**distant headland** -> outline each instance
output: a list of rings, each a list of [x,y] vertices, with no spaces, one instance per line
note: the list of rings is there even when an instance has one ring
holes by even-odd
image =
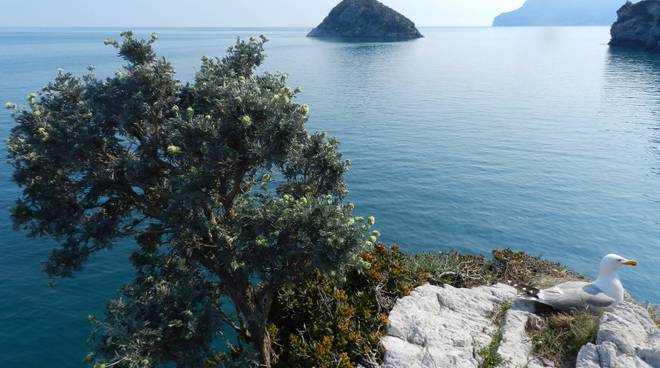
[[[344,0],[333,9],[320,25],[309,33],[307,37],[327,38],[345,40],[399,41],[411,40],[423,37],[412,21],[394,10],[375,0]]]
[[[494,19],[493,26],[584,26],[611,25],[616,19],[616,11],[627,1],[623,0],[527,0],[521,8],[513,11],[501,14]]]

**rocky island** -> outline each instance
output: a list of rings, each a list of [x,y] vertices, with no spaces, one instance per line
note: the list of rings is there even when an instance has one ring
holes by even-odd
[[[610,45],[617,47],[639,48],[654,51],[660,51],[660,26],[658,23],[660,20],[660,1],[656,0],[646,0],[636,3],[632,3],[628,2],[618,10],[617,14],[618,18],[611,28],[611,37]]]
[[[616,17],[616,10],[625,3],[625,0],[527,0],[521,8],[513,11],[501,14],[494,19],[493,26],[582,26],[611,25]]]
[[[394,10],[375,0],[344,0],[334,8],[318,27],[309,32],[308,37],[327,38],[349,40],[395,41],[402,41],[415,39],[423,37],[412,21]]]

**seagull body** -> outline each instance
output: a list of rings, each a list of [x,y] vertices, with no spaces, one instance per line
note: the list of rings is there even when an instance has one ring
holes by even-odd
[[[540,290],[530,299],[536,302],[550,307],[559,311],[569,311],[585,309],[595,311],[615,305],[624,301],[624,289],[617,272],[622,266],[635,266],[639,263],[633,260],[626,259],[615,254],[609,254],[602,259],[600,267],[599,277],[593,283],[577,281],[563,283],[547,289]]]

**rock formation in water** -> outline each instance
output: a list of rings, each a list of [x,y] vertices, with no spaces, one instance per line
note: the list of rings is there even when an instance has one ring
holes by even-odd
[[[625,2],[625,0],[527,0],[522,7],[514,11],[501,14],[494,19],[493,26],[582,26],[611,25],[616,18],[616,12]]]
[[[610,45],[618,47],[641,48],[656,51],[660,51],[660,1],[656,0],[645,0],[634,4],[629,2],[620,8],[617,13],[618,17],[611,29],[611,37]]]
[[[401,14],[375,0],[344,0],[335,7],[319,26],[314,29],[309,33],[307,37],[330,38],[352,40],[397,41],[409,40],[423,37],[413,22]]]
[[[442,287],[429,285],[420,286],[409,295],[398,300],[389,317],[388,333],[381,341],[385,350],[383,368],[451,367],[458,368],[477,368],[482,366],[482,358],[476,352],[489,345],[497,328],[492,316],[506,304],[513,303],[501,320],[502,338],[496,352],[506,362],[505,367],[549,368],[555,366],[551,363],[533,356],[533,343],[527,333],[528,321],[538,325],[539,317],[531,311],[525,303],[517,303],[517,290],[508,285],[499,284],[468,289],[456,288],[446,285]],[[645,368],[660,367],[660,330],[651,319],[647,309],[631,301],[626,301],[603,314],[600,320],[596,343],[583,346],[578,357],[576,368],[634,367]]]

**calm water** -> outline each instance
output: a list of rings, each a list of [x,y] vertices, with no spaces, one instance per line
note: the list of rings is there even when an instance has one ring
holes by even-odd
[[[384,241],[400,243],[408,251],[437,251],[450,248],[484,254],[496,247],[510,247],[550,258],[593,277],[600,257],[611,251],[642,260],[641,267],[623,272],[624,285],[639,299],[660,303],[660,290],[655,284],[660,274],[660,56],[608,50],[608,28],[507,29],[469,28],[461,29],[424,29],[426,38],[414,42],[384,44],[362,43],[343,44],[304,38],[305,30],[260,29],[250,30],[159,30],[158,51],[173,62],[182,80],[191,80],[202,55],[222,55],[238,34],[245,36],[266,33],[270,38],[266,69],[288,71],[293,85],[305,87],[300,101],[312,105],[310,127],[339,137],[344,155],[354,162],[349,178],[351,196],[359,213],[376,215]],[[125,261],[131,247],[129,242],[95,258],[86,271],[50,290],[40,264],[54,244],[47,240],[26,238],[11,228],[6,210],[17,196],[17,188],[11,183],[9,166],[0,163],[0,367],[81,367],[88,331],[87,314],[101,314],[105,303],[132,274]],[[116,35],[120,30],[100,29],[56,30],[0,29],[0,101],[20,102],[55,76],[57,67],[81,74],[87,64],[96,64],[99,75],[111,75],[121,65],[112,48],[104,47],[101,40]],[[0,138],[4,141],[13,123],[4,109],[0,113]]]

